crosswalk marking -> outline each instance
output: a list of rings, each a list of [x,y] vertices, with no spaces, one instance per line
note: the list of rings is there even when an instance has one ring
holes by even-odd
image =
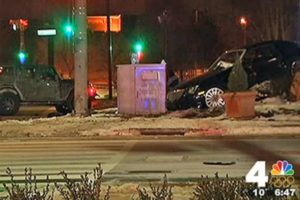
[[[24,168],[32,168],[34,174],[41,174],[37,177],[41,178],[47,174],[52,174],[49,178],[63,178],[59,175],[59,172],[64,171],[70,174],[74,178],[79,178],[79,173],[83,174],[85,172],[92,172],[97,165],[97,163],[101,163],[104,171],[107,172],[111,170],[127,153],[135,142],[117,142],[111,141],[106,143],[90,140],[74,140],[70,141],[19,141],[15,142],[11,141],[0,142],[0,181],[10,180],[9,179],[5,172],[7,167],[11,169],[13,174],[16,174],[20,176],[24,175]]]

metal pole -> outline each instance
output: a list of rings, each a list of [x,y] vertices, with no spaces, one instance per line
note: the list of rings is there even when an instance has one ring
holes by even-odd
[[[163,26],[164,31],[163,38],[163,48],[164,60],[167,60],[167,33],[166,20],[164,23],[164,28]]]
[[[20,28],[20,51],[25,51],[25,30],[22,28]]]
[[[87,21],[86,4],[86,0],[75,0],[75,27],[77,28],[75,31],[74,46],[75,44],[75,61],[74,59],[75,67],[75,102],[74,100],[75,106],[75,111],[76,115],[81,116],[89,116],[88,101],[88,96],[87,89],[88,85],[87,72]]]
[[[298,31],[297,29],[298,33],[297,35],[298,43],[299,45],[300,43],[300,0],[298,2]]]
[[[53,36],[49,36],[48,39],[48,64],[54,66],[54,38]]]
[[[111,37],[110,14],[110,0],[108,0],[106,1],[107,9],[107,33],[108,51],[108,80],[109,98],[111,101],[112,97],[112,41]]]
[[[244,47],[247,43],[247,29],[245,25],[244,30],[244,34],[243,39]]]

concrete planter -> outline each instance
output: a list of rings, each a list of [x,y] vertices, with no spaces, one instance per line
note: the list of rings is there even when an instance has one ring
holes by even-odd
[[[291,87],[291,94],[294,98],[296,101],[300,101],[300,71],[298,71],[294,76],[293,81]]]
[[[224,93],[223,97],[225,101],[225,109],[227,117],[234,118],[254,118],[255,116],[255,104],[256,92],[254,91],[244,91],[246,92],[242,92]]]

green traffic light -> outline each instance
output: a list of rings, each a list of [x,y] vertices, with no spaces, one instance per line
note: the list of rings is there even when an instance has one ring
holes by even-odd
[[[65,34],[69,37],[73,35],[74,33],[73,26],[71,24],[67,24],[66,26],[65,24],[64,30]]]
[[[18,57],[21,64],[24,64],[26,61],[27,56],[25,52],[21,51],[20,53],[19,51]]]
[[[18,55],[19,59],[24,59],[26,56],[24,52],[20,52]]]
[[[138,52],[142,52],[143,48],[143,45],[141,43],[137,43],[134,48],[135,48],[135,51]]]

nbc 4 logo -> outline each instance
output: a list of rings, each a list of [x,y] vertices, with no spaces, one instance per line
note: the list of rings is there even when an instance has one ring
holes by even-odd
[[[268,182],[269,178],[266,174],[266,162],[264,161],[257,161],[249,171],[246,176],[246,182],[249,183],[257,183],[258,187],[266,187],[266,183]],[[272,166],[271,175],[276,177],[277,176],[292,176],[296,173],[295,172],[293,168],[293,165],[289,163],[289,162],[285,160],[283,161],[279,160],[274,164]]]

